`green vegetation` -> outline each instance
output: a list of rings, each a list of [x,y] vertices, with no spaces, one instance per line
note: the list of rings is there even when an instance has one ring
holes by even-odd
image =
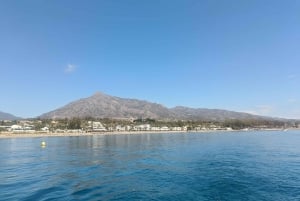
[[[205,130],[226,130],[257,129],[262,129],[275,128],[279,129],[300,127],[300,121],[284,120],[273,120],[247,119],[245,120],[231,119],[223,121],[200,121],[168,120],[159,120],[147,118],[148,119],[121,119],[99,118],[85,117],[87,118],[54,119],[56,120],[48,119],[32,119],[17,121],[0,121],[0,131],[6,131],[11,126],[16,124],[24,127],[28,127],[33,130],[40,131],[47,131],[54,132],[58,130],[82,130],[87,132],[93,130],[93,122],[100,122],[104,129],[105,130],[110,131],[126,129],[127,131],[131,130],[144,124],[143,128],[154,128],[153,131],[157,128],[167,127],[174,130],[185,130],[189,131],[196,130],[194,131]]]
[[[71,118],[73,119],[67,120],[67,128],[70,129],[80,129],[82,128],[81,124],[85,121],[80,120],[82,119],[76,118]]]
[[[251,120],[226,120],[223,124],[224,127],[230,127],[235,130],[247,128],[280,128],[284,127],[286,123],[281,121],[277,121],[273,120],[274,121],[260,120],[255,120],[249,119]]]
[[[0,128],[0,133],[6,131],[6,129],[1,127]]]

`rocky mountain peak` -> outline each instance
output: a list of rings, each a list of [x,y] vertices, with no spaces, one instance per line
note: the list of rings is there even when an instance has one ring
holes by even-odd
[[[82,118],[86,117],[103,118],[149,118],[165,120],[211,120],[222,121],[226,119],[251,119],[266,118],[249,114],[218,109],[196,108],[191,108],[182,106],[178,106],[173,108],[168,108],[160,104],[150,102],[142,100],[123,98],[108,95],[101,92],[97,92],[91,96],[75,101],[53,111],[44,114],[39,117],[43,118],[47,118],[51,119],[56,118],[67,118],[78,117]]]

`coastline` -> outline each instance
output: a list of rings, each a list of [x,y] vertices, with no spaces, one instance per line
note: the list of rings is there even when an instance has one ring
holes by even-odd
[[[67,137],[86,136],[95,136],[116,135],[131,135],[152,134],[176,134],[180,133],[184,134],[193,133],[205,133],[236,132],[250,132],[254,130],[243,131],[245,130],[206,130],[204,131],[123,131],[103,132],[95,132],[83,133],[84,132],[75,133],[70,132],[62,133],[20,133],[4,132],[0,133],[0,139],[11,138],[30,138],[51,137]],[[284,131],[281,129],[263,129],[261,130],[255,130],[258,131]],[[300,129],[295,128],[293,129],[288,129],[291,130],[300,130]]]
[[[70,133],[72,132],[66,133],[9,133],[11,132],[0,133],[0,139],[9,138],[29,138],[48,137],[67,137],[86,136],[96,136],[115,135],[131,135],[150,134],[155,134],[174,133],[189,133],[191,132],[183,131],[125,131],[123,132],[117,131],[113,132],[102,132],[76,133]]]

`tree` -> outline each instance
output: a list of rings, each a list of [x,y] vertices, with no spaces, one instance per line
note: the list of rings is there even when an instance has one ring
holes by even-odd
[[[72,119],[68,121],[68,123],[67,128],[70,129],[81,129],[81,120],[78,118],[72,118]]]

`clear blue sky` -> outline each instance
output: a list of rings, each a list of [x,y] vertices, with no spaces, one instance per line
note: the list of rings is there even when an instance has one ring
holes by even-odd
[[[24,117],[33,117],[62,106],[71,101],[93,95],[97,90],[111,95],[148,100],[170,107],[181,105],[192,107],[219,108],[280,117],[300,118],[300,1],[296,0],[216,0],[94,0],[68,0],[2,0],[0,4],[0,83],[1,89],[0,110]]]

